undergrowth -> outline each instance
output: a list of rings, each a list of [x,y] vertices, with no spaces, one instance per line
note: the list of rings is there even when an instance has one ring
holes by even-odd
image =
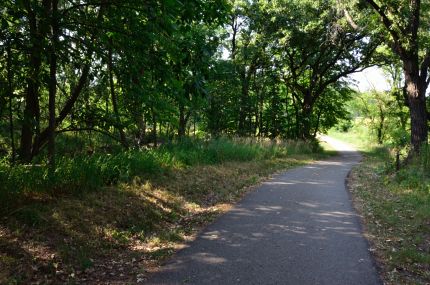
[[[229,208],[231,204],[241,198],[249,188],[276,171],[291,168],[325,156],[316,146],[299,142],[282,142],[220,139],[213,141],[193,140],[163,145],[157,149],[145,150],[131,150],[124,153],[109,154],[94,154],[88,157],[75,155],[74,159],[65,157],[58,161],[58,181],[51,182],[46,179],[47,169],[43,166],[16,166],[19,170],[5,169],[11,186],[14,180],[21,185],[20,196],[26,193],[33,198],[25,204],[14,208],[8,204],[8,214],[0,219],[0,283],[9,284],[104,284],[108,283],[135,284],[145,276],[148,271],[181,247],[185,241],[193,238],[197,231]],[[19,182],[28,174],[34,175],[24,182]],[[64,190],[68,195],[53,195]],[[84,163],[85,169],[79,169]]]
[[[140,179],[170,171],[198,165],[210,165],[234,161],[248,161],[278,157],[299,153],[310,154],[315,151],[314,147],[298,142],[292,142],[257,141],[242,139],[233,140],[224,138],[213,140],[185,139],[179,142],[165,144],[155,149],[135,149],[110,153],[76,154],[72,157],[64,156],[57,159],[55,172],[50,172],[49,167],[44,163],[28,165],[17,164],[12,166],[4,160],[0,162],[0,204],[4,213],[13,206],[13,202],[19,200],[19,196],[37,194],[57,195],[62,194],[80,193],[99,189],[104,186],[115,185],[121,182],[129,182],[137,177]]]

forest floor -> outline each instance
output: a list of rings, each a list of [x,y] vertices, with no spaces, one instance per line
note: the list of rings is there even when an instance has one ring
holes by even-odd
[[[329,153],[314,155],[305,155],[295,154],[284,157],[244,162],[228,162],[216,165],[199,165],[167,172],[141,182],[137,177],[133,183],[126,183],[113,187],[105,187],[98,191],[50,198],[33,196],[29,203],[0,218],[0,284],[127,284],[144,282],[148,272],[195,237],[199,231],[228,209],[255,185],[277,171],[288,169],[308,163],[316,158],[326,157]]]

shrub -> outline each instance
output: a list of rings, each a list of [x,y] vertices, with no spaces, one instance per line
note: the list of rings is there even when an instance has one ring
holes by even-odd
[[[126,182],[138,177],[160,174],[171,169],[187,167],[200,164],[217,164],[232,161],[250,161],[260,159],[267,159],[296,154],[308,154],[321,150],[317,142],[309,143],[290,141],[284,141],[237,139],[220,138],[215,140],[185,139],[178,142],[165,144],[157,149],[147,150],[133,149],[112,154],[102,153],[96,153],[89,156],[80,154],[73,157],[65,156],[57,159],[56,170],[52,173],[46,164],[23,165],[19,164],[11,166],[6,160],[0,161],[0,197],[4,202],[18,195],[40,193],[55,195],[62,193],[79,193],[95,190],[107,185],[114,185],[120,182]]]

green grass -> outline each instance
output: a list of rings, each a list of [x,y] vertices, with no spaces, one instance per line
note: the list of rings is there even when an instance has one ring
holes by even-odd
[[[113,278],[118,278],[124,283],[134,284],[137,280],[126,278],[144,274],[143,270],[152,268],[180,248],[184,241],[191,239],[198,231],[228,209],[254,185],[277,171],[292,168],[326,156],[316,145],[290,141],[286,142],[258,141],[247,139],[222,139],[214,141],[193,140],[164,145],[158,149],[146,150],[131,150],[123,153],[109,154],[96,153],[89,157],[75,155],[75,160],[66,157],[59,161],[58,180],[51,183],[43,174],[48,170],[41,166],[15,166],[19,169],[6,169],[7,179],[22,179],[28,176],[29,181],[19,182],[23,189],[14,196],[23,199],[19,205],[5,204],[8,208],[7,215],[0,220],[0,283],[27,284],[34,279],[41,283],[74,284],[86,283],[83,279],[99,280],[103,283],[111,282]],[[84,184],[92,179],[90,186]],[[78,168],[83,165],[84,170]]]
[[[358,120],[351,129],[347,132],[343,132],[333,129],[331,129],[328,133],[329,136],[334,138],[348,143],[355,146],[359,151],[365,152],[372,151],[377,145],[372,139],[368,129],[364,123]]]
[[[132,181],[136,178],[141,179],[171,171],[199,165],[213,165],[233,161],[242,162],[280,157],[299,153],[306,154],[311,154],[315,152],[315,146],[310,146],[303,143],[291,142],[254,141],[241,139],[234,140],[223,138],[207,141],[195,139],[185,139],[179,142],[166,144],[156,149],[144,150],[134,150],[118,151],[114,153],[95,153],[91,155],[76,154],[72,157],[63,156],[58,158],[55,172],[52,174],[46,164],[20,165],[11,166],[5,161],[0,162],[0,205],[3,213],[11,210],[15,206],[13,202],[19,200],[23,196],[30,196],[36,194],[46,194],[54,196],[62,194],[77,194],[99,189],[104,186],[115,185],[119,183]]]
[[[428,284],[430,280],[430,173],[427,162],[430,156],[428,149],[424,149],[421,157],[414,160],[396,172],[394,165],[394,152],[385,146],[378,146],[371,141],[366,133],[366,129],[362,126],[349,133],[342,133],[330,132],[332,136],[356,145],[364,154],[364,161],[352,171],[348,184],[354,197],[355,205],[362,214],[369,239],[376,257],[382,265],[382,272],[386,284]]]

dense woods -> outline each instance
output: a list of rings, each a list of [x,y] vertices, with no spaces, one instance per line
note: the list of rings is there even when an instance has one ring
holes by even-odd
[[[83,134],[100,133],[126,148],[167,141],[190,134],[229,135],[311,139],[346,117],[344,103],[353,93],[348,86],[346,76],[375,64],[386,65],[389,58],[403,64],[404,102],[410,109],[411,127],[411,142],[415,151],[427,138],[428,130],[425,92],[428,84],[428,35],[423,28],[429,19],[420,16],[427,12],[427,5],[416,0],[401,6],[396,12],[391,1],[364,1],[353,4],[340,1],[193,1],[170,1],[6,1],[2,7],[1,36],[1,152],[9,161],[30,162],[45,160],[45,156],[54,163],[56,138],[61,139],[66,133]],[[390,56],[376,50],[385,46]]]

